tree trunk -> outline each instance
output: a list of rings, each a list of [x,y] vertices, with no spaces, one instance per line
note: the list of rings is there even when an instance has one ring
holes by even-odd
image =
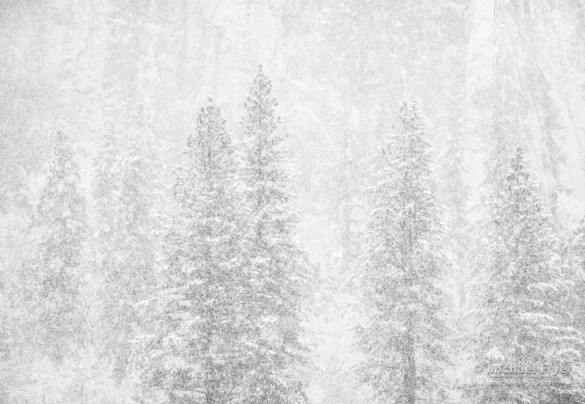
[[[404,389],[405,404],[416,404],[416,367],[413,320],[408,318],[407,323],[407,328],[405,338],[404,354],[405,360]]]

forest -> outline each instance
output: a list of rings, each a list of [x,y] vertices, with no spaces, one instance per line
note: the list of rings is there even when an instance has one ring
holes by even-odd
[[[585,404],[585,106],[585,0],[0,0],[0,404],[443,404]]]

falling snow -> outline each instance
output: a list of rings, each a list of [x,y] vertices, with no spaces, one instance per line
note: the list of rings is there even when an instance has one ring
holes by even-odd
[[[585,163],[585,4],[576,0],[423,0],[419,1],[305,0],[202,0],[174,2],[155,0],[42,1],[14,0],[0,5],[0,404],[204,404],[585,403]]]

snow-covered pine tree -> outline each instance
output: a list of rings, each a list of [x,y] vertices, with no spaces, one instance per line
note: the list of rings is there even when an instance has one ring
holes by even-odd
[[[581,333],[585,333],[585,299],[582,297],[585,296],[585,216],[575,230],[570,241],[569,249],[570,267],[570,276],[575,285],[572,302],[572,309],[575,321],[575,327],[581,331]]]
[[[561,255],[568,264],[567,278],[574,283],[571,296],[568,306],[573,316],[574,326],[580,332],[582,336],[585,334],[585,238],[585,218],[582,218],[575,230],[569,235],[569,239],[565,242],[564,247],[561,251]],[[585,343],[581,347],[581,356],[585,355]]]
[[[236,397],[242,386],[243,371],[249,358],[242,349],[241,331],[246,327],[242,320],[241,287],[245,284],[239,262],[240,255],[237,237],[239,204],[237,200],[234,149],[219,108],[210,100],[198,115],[196,129],[189,137],[186,152],[187,162],[179,169],[174,189],[179,211],[172,224],[164,247],[167,261],[162,309],[152,353],[153,371],[148,375],[150,384],[165,391],[171,403],[224,403],[237,402]]]
[[[80,189],[80,167],[77,162],[64,125],[60,124],[54,140],[54,156],[48,164],[46,182],[41,192],[35,218],[42,231],[37,260],[34,267],[37,284],[33,318],[37,323],[38,333],[35,341],[41,350],[59,363],[77,343],[81,342],[84,334],[84,318],[79,296],[79,290],[83,275],[79,272],[83,257],[83,247],[88,231],[86,223],[86,203]]]
[[[115,191],[109,208],[114,216],[110,219],[112,228],[108,235],[107,258],[103,266],[105,282],[102,297],[104,308],[102,315],[101,329],[104,334],[108,353],[115,362],[115,378],[119,383],[126,373],[131,351],[131,342],[143,328],[144,322],[137,306],[153,289],[156,282],[155,268],[158,248],[157,235],[158,212],[160,195],[160,184],[157,180],[160,174],[155,147],[155,141],[148,133],[137,131],[129,133],[128,149],[123,155],[119,163],[119,176],[112,178]],[[110,148],[106,148],[103,156],[107,160],[105,154]],[[104,196],[104,201],[109,199]]]
[[[503,363],[524,366],[539,367],[543,365],[575,364],[580,358],[579,349],[583,342],[580,334],[571,324],[571,315],[568,303],[572,284],[567,281],[557,251],[557,241],[550,217],[546,212],[537,186],[532,179],[522,150],[518,148],[511,161],[511,168],[500,184],[493,207],[493,228],[489,238],[489,259],[484,279],[479,288],[478,331],[475,357],[476,365]],[[535,403],[575,403],[584,401],[583,392],[573,367],[573,372],[556,380],[545,379],[545,384],[520,385],[523,380],[522,374],[516,376],[515,385],[495,384],[477,384],[478,388],[470,389],[469,394],[477,403],[510,402]]]
[[[103,137],[98,149],[98,153],[94,161],[94,167],[93,196],[96,205],[97,219],[99,228],[97,238],[97,248],[99,252],[99,265],[101,269],[101,274],[105,274],[111,258],[111,253],[114,243],[112,239],[114,231],[114,220],[115,212],[113,208],[115,205],[117,196],[119,192],[120,148],[120,142],[117,131],[112,123],[107,123]]]
[[[442,173],[441,202],[445,207],[445,241],[448,246],[450,266],[453,272],[450,278],[452,284],[457,290],[457,312],[461,312],[466,303],[466,284],[473,274],[469,270],[467,263],[469,252],[469,236],[467,217],[467,200],[469,196],[469,190],[464,177],[465,172],[464,163],[464,139],[466,123],[465,108],[465,76],[463,72],[463,53],[457,49],[449,49],[447,56],[451,63],[447,64],[449,79],[446,100],[446,127],[447,131],[445,149],[441,157],[442,165]],[[461,320],[458,314],[456,321]]]
[[[247,316],[246,336],[250,341],[249,346],[252,350],[246,362],[245,390],[241,399],[243,403],[305,403],[306,399],[300,382],[295,374],[303,360],[303,348],[299,341],[301,329],[299,316],[304,283],[307,273],[301,250],[294,243],[293,236],[296,217],[289,204],[289,195],[286,191],[287,177],[281,148],[284,137],[278,130],[279,119],[275,114],[277,103],[271,92],[272,84],[260,66],[251,86],[250,93],[245,103],[246,114],[243,119],[244,145],[244,167],[243,176],[248,222],[247,233],[244,239],[244,251],[247,276],[245,312]]]
[[[376,184],[372,193],[373,209],[369,226],[367,260],[364,266],[363,283],[365,296],[370,310],[364,326],[359,330],[361,344],[365,357],[362,372],[364,380],[373,387],[382,402],[397,402],[411,404],[423,402],[439,402],[443,394],[443,369],[448,361],[444,346],[447,329],[442,318],[443,294],[437,285],[446,264],[439,254],[440,230],[439,210],[435,198],[435,184],[431,177],[431,151],[423,127],[423,119],[415,103],[404,101],[400,107],[398,118],[398,133],[392,137],[382,152]]]

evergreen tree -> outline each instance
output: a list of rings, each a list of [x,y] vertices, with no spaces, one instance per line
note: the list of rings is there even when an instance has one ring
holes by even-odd
[[[36,214],[37,223],[42,229],[41,241],[39,246],[38,257],[34,270],[38,283],[34,318],[38,323],[38,333],[37,337],[41,350],[57,361],[62,360],[76,342],[80,342],[83,335],[83,314],[79,298],[79,288],[84,275],[80,273],[83,256],[83,245],[88,232],[86,223],[85,200],[80,191],[80,167],[77,162],[65,130],[61,125],[55,136],[54,156],[49,162],[47,172],[47,180],[42,190]]]
[[[99,228],[97,238],[97,244],[99,264],[101,274],[105,274],[112,258],[112,251],[115,245],[113,238],[114,231],[115,211],[113,208],[116,203],[116,198],[119,193],[120,149],[120,140],[115,129],[113,124],[109,123],[107,127],[98,149],[98,154],[94,161],[94,170],[93,195],[96,205],[97,219]]]
[[[569,239],[565,242],[561,251],[561,256],[568,265],[569,270],[567,274],[568,278],[573,284],[572,293],[568,303],[567,307],[573,317],[573,325],[580,333],[582,337],[585,333],[585,233],[585,218],[583,218]],[[585,354],[585,344],[579,345],[581,357]],[[583,384],[577,387],[585,388]]]
[[[158,244],[157,239],[158,204],[160,185],[157,180],[159,173],[153,139],[147,133],[133,131],[130,135],[128,149],[123,155],[119,164],[119,173],[113,185],[116,190],[112,198],[103,198],[111,201],[110,209],[113,213],[113,217],[109,218],[112,228],[107,234],[109,240],[106,253],[108,258],[104,265],[105,284],[102,295],[104,306],[102,322],[102,330],[106,339],[106,347],[112,359],[116,362],[115,371],[116,380],[120,381],[125,374],[131,351],[131,342],[144,325],[141,314],[136,305],[145,299],[156,283],[155,270]]]
[[[149,382],[166,391],[172,403],[220,403],[237,402],[235,398],[242,385],[242,373],[249,358],[242,349],[241,332],[244,328],[241,300],[243,283],[236,232],[238,217],[238,205],[235,190],[235,170],[234,149],[218,107],[211,101],[199,114],[196,129],[189,137],[186,153],[188,161],[179,171],[174,190],[179,209],[167,238],[165,249],[167,264],[163,309],[153,355],[155,369]]]
[[[273,403],[299,403],[307,401],[295,372],[303,361],[302,356],[303,349],[299,341],[301,329],[299,315],[306,269],[300,249],[293,243],[293,235],[296,218],[289,205],[289,196],[286,191],[287,179],[281,147],[284,138],[278,131],[279,118],[275,114],[277,103],[271,93],[272,87],[271,82],[260,67],[252,83],[250,93],[245,103],[246,114],[243,120],[245,165],[243,175],[248,222],[247,231],[244,241],[245,264],[247,269],[246,280],[245,312],[248,317],[245,331],[253,349],[247,362],[244,398],[241,402],[250,403],[268,402]]]
[[[98,149],[98,153],[94,161],[94,183],[93,196],[96,201],[98,213],[102,222],[105,218],[111,210],[112,203],[118,182],[118,174],[119,168],[117,165],[120,160],[120,140],[115,129],[113,124],[109,123],[106,127],[104,134]],[[101,224],[112,228],[112,223],[103,223]]]
[[[374,388],[382,402],[418,403],[439,401],[443,394],[442,377],[443,368],[448,361],[444,346],[447,330],[441,315],[443,301],[442,292],[437,286],[445,265],[439,254],[440,231],[439,212],[435,198],[435,186],[431,176],[431,160],[430,147],[423,128],[423,119],[414,103],[402,102],[399,113],[399,132],[391,138],[381,156],[381,167],[376,175],[377,183],[373,191],[373,210],[369,227],[367,260],[364,266],[363,285],[370,310],[365,325],[360,331],[361,342],[366,361],[362,368],[364,380]]]
[[[493,229],[490,236],[489,261],[484,281],[481,285],[478,318],[480,324],[475,357],[476,365],[505,364],[536,367],[568,364],[573,366],[580,357],[579,348],[582,343],[580,333],[571,326],[571,317],[568,304],[572,286],[567,280],[557,252],[557,243],[550,217],[545,211],[539,192],[526,165],[524,154],[521,149],[517,149],[508,174],[500,183],[500,188],[493,206]],[[470,391],[470,395],[479,403],[489,403],[506,401],[528,403],[572,403],[583,402],[583,395],[573,369],[568,375],[559,374],[556,380],[545,379],[545,383],[537,385],[520,384],[531,377],[524,374],[516,375],[515,385],[486,384]]]
[[[444,153],[441,157],[443,164],[442,176],[441,201],[446,208],[445,217],[445,238],[450,254],[450,262],[453,272],[450,278],[457,290],[457,308],[460,313],[466,303],[466,284],[473,274],[469,272],[469,266],[466,261],[469,257],[469,224],[466,217],[467,211],[467,200],[469,196],[469,190],[465,181],[464,156],[465,113],[464,105],[465,97],[465,84],[462,66],[462,53],[452,49],[447,54],[453,62],[448,65],[451,71],[446,106],[448,110],[446,126],[447,132]]]
[[[576,327],[581,333],[585,332],[585,299],[582,298],[585,296],[585,218],[583,218],[576,229],[570,242],[569,257],[571,261],[571,268],[570,275],[575,284],[571,305]]]

